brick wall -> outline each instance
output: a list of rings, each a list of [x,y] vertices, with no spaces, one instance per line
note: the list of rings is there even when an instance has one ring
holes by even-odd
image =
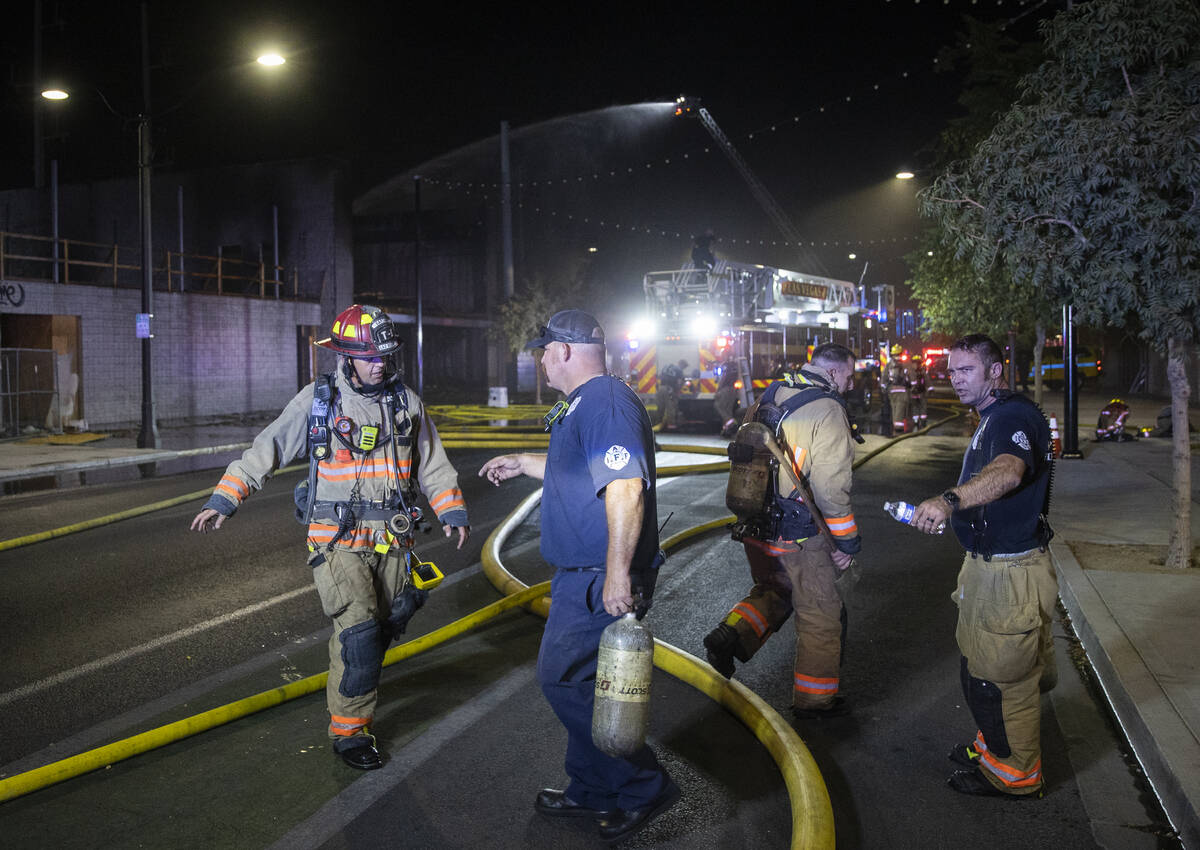
[[[199,294],[155,292],[152,355],[156,416],[159,422],[206,420],[213,417],[279,411],[299,388],[297,340],[298,326],[323,324],[320,303]],[[19,314],[80,316],[81,410],[75,415],[86,420],[90,428],[136,427],[141,421],[141,341],[135,337],[135,316],[141,309],[141,294],[135,290],[29,282],[20,282],[25,298],[19,306],[5,304],[0,310],[11,323]]]

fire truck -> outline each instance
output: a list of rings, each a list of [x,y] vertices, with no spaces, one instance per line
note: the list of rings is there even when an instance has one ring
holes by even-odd
[[[745,410],[771,381],[806,362],[815,344],[831,341],[835,332],[848,333],[851,317],[860,310],[856,286],[849,282],[772,267],[719,260],[711,267],[648,272],[644,277],[645,311],[626,334],[630,384],[647,404],[656,400],[661,372],[670,364],[687,363],[679,399],[680,414],[685,421],[711,422],[717,419],[712,404],[722,373],[727,369],[736,369],[738,399]]]

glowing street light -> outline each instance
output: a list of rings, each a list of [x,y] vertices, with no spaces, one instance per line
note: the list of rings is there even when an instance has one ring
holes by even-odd
[[[903,180],[909,180],[915,177],[915,173],[908,171],[900,171],[895,175],[896,179]]]
[[[280,66],[286,63],[286,60],[281,54],[270,52],[258,56],[256,60],[259,64],[270,67]]]
[[[68,99],[70,95],[67,91],[57,88],[49,88],[41,92],[41,97],[48,100],[57,101]]]

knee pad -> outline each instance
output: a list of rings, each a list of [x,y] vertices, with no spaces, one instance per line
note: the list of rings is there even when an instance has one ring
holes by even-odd
[[[1003,715],[1002,700],[1002,693],[999,687],[992,682],[974,677],[970,675],[966,658],[961,656],[960,676],[966,701],[990,751],[1000,758],[1007,758],[1012,754],[1007,738]]]
[[[372,619],[343,630],[338,637],[342,645],[341,656],[345,668],[338,689],[341,695],[347,697],[362,696],[369,693],[378,686],[383,656],[383,646],[379,624],[376,620]]]
[[[428,598],[429,592],[425,590],[419,590],[410,585],[393,599],[387,622],[390,632],[389,639],[403,634],[410,619]]]

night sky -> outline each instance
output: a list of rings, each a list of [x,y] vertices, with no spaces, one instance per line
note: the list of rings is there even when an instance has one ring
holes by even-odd
[[[697,121],[669,120],[665,107],[593,113],[606,107],[671,101],[681,91],[698,97],[808,240],[804,255],[829,275],[857,281],[864,257],[889,278],[904,277],[897,259],[915,247],[914,180],[897,187],[896,170],[928,167],[930,142],[956,109],[958,73],[935,73],[935,58],[963,31],[963,15],[1010,22],[1013,33],[1025,38],[1062,3],[1012,0],[873,0],[843,3],[739,4],[668,11],[663,4],[502,4],[480,11],[474,3],[303,2],[283,3],[150,3],[151,97],[159,170],[330,154],[351,165],[357,195],[400,173],[420,167],[444,191],[484,196],[496,178],[492,143],[451,157],[446,155],[495,135],[502,119],[512,126],[521,215],[571,221],[571,237],[606,250],[616,235],[637,234],[658,263],[686,257],[691,234],[713,226],[719,253],[744,261],[796,266],[799,261]],[[43,76],[72,90],[72,100],[45,107],[46,159],[57,159],[63,182],[132,174],[137,161],[133,118],[141,103],[140,4],[43,0]],[[3,38],[4,188],[33,183],[33,0],[11,3]],[[289,64],[270,73],[251,61],[267,45],[286,55]],[[553,119],[588,112],[584,124]]]

